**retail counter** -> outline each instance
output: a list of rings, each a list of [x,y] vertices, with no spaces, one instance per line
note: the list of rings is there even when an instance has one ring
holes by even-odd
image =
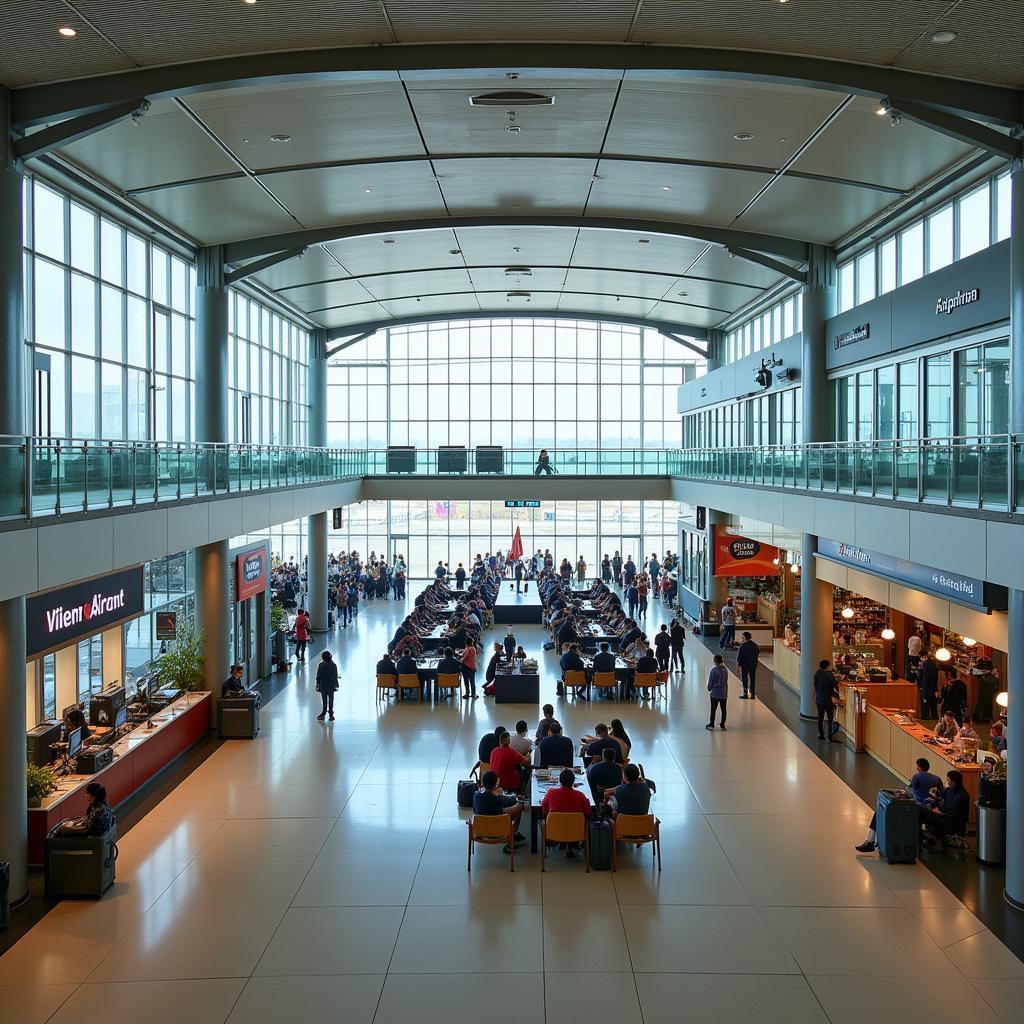
[[[773,651],[774,630],[772,625],[764,622],[737,622],[736,627],[736,644],[741,643],[743,631],[749,631],[752,635],[752,640],[757,643],[760,649],[766,651]]]
[[[775,674],[791,689],[799,695],[800,689],[800,649],[789,646],[783,639],[775,638],[773,646],[773,669]]]
[[[865,727],[865,745],[868,752],[907,783],[916,770],[915,761],[922,756],[929,761],[932,772],[945,780],[945,774],[952,768],[958,768],[963,774],[964,786],[971,798],[970,824],[974,825],[976,818],[975,804],[978,798],[979,780],[983,767],[974,761],[959,762],[954,760],[952,747],[935,746],[924,741],[932,736],[932,731],[915,722],[906,724],[896,721],[899,709],[868,707]]]
[[[28,809],[28,862],[32,865],[42,865],[45,835],[61,820],[81,816],[87,810],[88,798],[85,789],[90,782],[99,781],[107,790],[109,804],[115,808],[178,756],[204,737],[210,730],[210,692],[204,692],[183,696],[152,718],[153,728],[141,725],[113,744],[114,760],[108,767],[93,775],[68,775],[57,778],[58,789],[42,800],[40,807]]]
[[[916,711],[918,704],[918,690],[916,684],[898,681],[882,683],[851,681],[841,681],[838,686],[844,702],[838,712],[838,720],[854,750],[861,750],[865,736],[857,734],[854,690],[861,691],[868,706],[873,707],[883,707]]]

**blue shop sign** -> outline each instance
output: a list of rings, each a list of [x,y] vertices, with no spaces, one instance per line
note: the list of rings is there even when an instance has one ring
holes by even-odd
[[[1005,609],[1007,605],[1007,589],[964,574],[937,569],[847,543],[819,538],[816,552],[826,558],[909,586],[952,601],[980,609]]]

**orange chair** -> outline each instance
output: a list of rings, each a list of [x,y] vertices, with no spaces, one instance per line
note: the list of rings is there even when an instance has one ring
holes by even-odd
[[[376,674],[376,693],[378,700],[382,697],[387,700],[388,691],[393,691],[397,694],[397,686],[396,677],[388,674]]]
[[[590,872],[589,859],[589,834],[586,816],[581,812],[550,812],[541,822],[541,871],[546,871],[546,842],[582,842],[584,846],[584,856],[586,872]]]
[[[404,673],[398,675],[397,691],[398,699],[401,700],[403,690],[414,690],[417,697],[417,702],[422,701],[422,696],[421,683],[418,674],[412,673]]]
[[[658,869],[662,870],[661,857],[660,822],[653,814],[641,815],[620,814],[613,820],[612,831],[612,870],[617,871],[617,843],[622,842],[638,846],[647,843],[652,843],[652,855],[656,856]]]
[[[460,675],[456,673],[439,673],[436,680],[435,689],[435,693],[439,696],[444,691],[448,691],[453,701],[461,689],[462,680]]]
[[[635,673],[634,686],[638,693],[646,689],[655,689],[657,681],[657,673],[639,673]]]
[[[571,692],[577,696],[581,690],[585,691],[587,686],[586,672],[583,670],[568,670],[563,673],[563,684],[567,695]]]
[[[656,673],[655,680],[655,689],[663,693],[667,693],[667,685],[669,677],[669,670],[660,670]]]
[[[512,817],[508,814],[492,815],[474,815],[467,822],[468,834],[467,872],[471,870],[472,857],[476,843],[491,845],[508,845],[511,872],[515,872],[514,859],[515,843]]]
[[[617,703],[618,699],[618,682],[616,674],[613,670],[609,672],[598,672],[594,674],[593,681],[593,689],[598,692],[609,691]]]

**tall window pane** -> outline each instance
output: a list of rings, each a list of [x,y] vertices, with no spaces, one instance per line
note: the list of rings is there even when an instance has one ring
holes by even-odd
[[[958,258],[962,258],[986,248],[989,244],[990,232],[989,186],[987,182],[982,186],[960,199],[957,204],[958,232]]]
[[[953,207],[949,205],[927,218],[927,269],[929,273],[948,265],[953,261]]]
[[[869,301],[875,297],[875,254],[874,249],[870,249],[857,258],[856,265],[856,290],[857,296],[856,300],[858,304]]]
[[[924,226],[922,222],[918,222],[900,233],[900,284],[904,285],[922,277],[924,272]]]
[[[884,294],[894,289],[897,285],[897,265],[896,261],[897,249],[897,241],[895,237],[891,237],[882,243],[879,249],[879,258],[880,294]]]

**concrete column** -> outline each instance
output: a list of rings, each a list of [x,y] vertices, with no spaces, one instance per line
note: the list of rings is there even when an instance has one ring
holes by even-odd
[[[218,245],[199,250],[195,299],[196,319],[196,441],[226,444],[229,439],[229,393],[227,373],[228,315],[228,291],[224,283],[223,250]],[[229,645],[230,625],[229,582],[230,562],[228,541],[218,541],[195,548],[196,588],[196,624],[204,633],[204,671],[207,689],[219,696],[221,686],[228,673],[230,656]],[[227,459],[218,455],[207,460],[208,474],[215,475],[221,487],[226,476]],[[211,703],[211,715],[215,718],[216,701]]]
[[[327,447],[327,378],[326,331],[319,330],[314,332],[311,338],[307,382],[307,395],[309,406],[309,419],[307,431],[307,444],[312,447]]]
[[[1007,768],[1007,832],[1005,893],[1007,901],[1024,910],[1024,619],[1024,591],[1012,589],[1009,593],[1007,690],[1009,694],[1007,725],[1007,746],[1009,753]],[[1010,257],[1011,269],[1010,368],[1010,431],[1018,435],[1024,432],[1024,159],[1019,158],[1012,163],[1012,199]],[[1019,494],[1024,483],[1018,479],[1017,488]]]
[[[716,611],[726,602],[728,595],[727,578],[715,576],[715,537],[716,527],[726,528],[729,524],[730,518],[728,514],[708,507],[707,511],[708,583],[707,599],[714,605]]]
[[[327,590],[327,512],[322,512],[307,517],[307,541],[307,609],[310,615],[310,624],[313,632],[324,632],[328,629]]]
[[[21,901],[27,894],[27,798],[25,780],[26,748],[26,649],[24,596],[0,602],[0,860],[10,861],[12,874],[9,895],[12,903]],[[24,336],[23,331],[22,174],[9,155],[7,113],[8,91],[0,87],[0,433],[18,435],[26,431]],[[13,512],[21,511],[24,468],[17,453],[9,453],[10,462],[0,466],[0,507],[10,507]]]
[[[834,251],[824,246],[811,244],[807,272],[808,279],[802,294],[801,414],[803,443],[831,441],[826,363],[826,320],[836,313],[836,268]],[[801,538],[801,603],[800,626],[801,661],[800,682],[800,710],[803,717],[816,717],[813,696],[813,677],[819,661],[832,658],[832,585],[816,579],[814,557],[817,546],[817,536],[804,533]]]

